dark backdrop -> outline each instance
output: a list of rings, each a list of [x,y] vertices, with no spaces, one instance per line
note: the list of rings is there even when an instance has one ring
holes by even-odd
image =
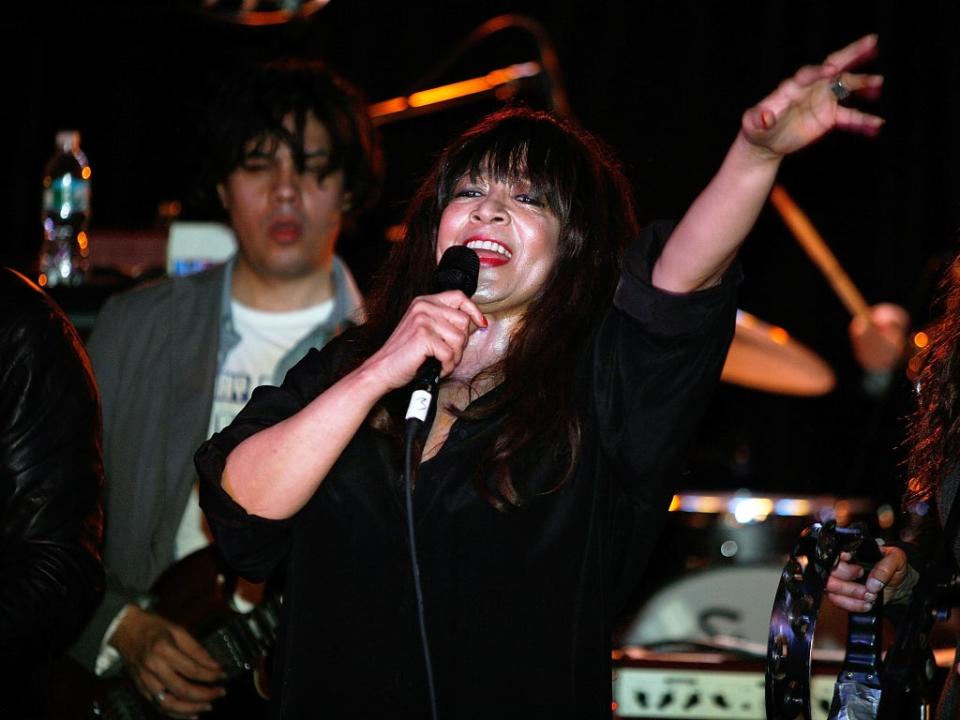
[[[454,48],[480,23],[501,13],[522,13],[541,22],[559,55],[563,83],[576,119],[616,148],[634,182],[643,219],[678,216],[718,165],[737,129],[741,113],[799,65],[820,60],[831,50],[869,31],[881,33],[881,57],[872,66],[888,78],[878,107],[889,123],[878,141],[836,135],[786,162],[780,178],[821,231],[870,302],[893,301],[907,306],[919,328],[929,321],[931,277],[955,244],[958,189],[956,123],[958,52],[953,34],[960,13],[952,3],[836,2],[828,0],[735,2],[679,0],[583,3],[566,1],[385,3],[366,0],[334,0],[307,22],[283,27],[245,28],[216,21],[181,2],[37,3],[4,12],[1,58],[6,75],[0,112],[7,148],[0,186],[5,235],[2,251],[5,262],[24,266],[39,246],[39,181],[57,129],[78,128],[94,169],[92,239],[98,229],[139,229],[156,225],[159,202],[180,199],[184,217],[204,218],[211,210],[191,193],[199,147],[194,132],[207,78],[243,57],[268,57],[288,53],[324,58],[362,86],[372,101],[403,94],[428,77],[428,85],[471,77],[537,55],[537,44],[526,30],[504,30],[450,63]],[[822,398],[787,398],[729,386],[721,386],[693,455],[685,487],[746,488],[762,491],[894,496],[898,483],[893,447],[900,433],[895,419],[909,407],[908,384],[902,380],[886,400],[864,398],[845,336],[848,316],[772,211],[766,211],[742,255],[746,275],[740,307],[786,328],[827,360],[838,374],[838,390]],[[383,255],[383,229],[398,220],[402,205],[443,140],[496,104],[487,100],[383,127],[389,175],[383,206],[341,248],[364,285]],[[530,105],[548,105],[546,88],[533,82],[520,93]]]

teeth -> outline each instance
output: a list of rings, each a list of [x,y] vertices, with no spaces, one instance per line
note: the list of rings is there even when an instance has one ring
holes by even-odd
[[[495,252],[509,259],[512,257],[512,253],[504,246],[497,242],[486,240],[475,240],[467,242],[466,247],[475,250],[485,250]]]

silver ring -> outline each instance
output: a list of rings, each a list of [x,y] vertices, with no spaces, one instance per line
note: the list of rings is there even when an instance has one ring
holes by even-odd
[[[841,102],[847,99],[851,94],[850,89],[843,84],[841,77],[838,75],[831,83],[829,87],[830,91],[834,94],[838,102]]]
[[[157,703],[159,704],[163,703],[167,696],[165,690],[161,689],[161,690],[155,693],[154,697]]]

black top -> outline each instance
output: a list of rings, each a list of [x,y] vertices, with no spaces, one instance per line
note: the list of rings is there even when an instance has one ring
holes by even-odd
[[[441,718],[609,718],[611,705],[610,634],[617,615],[642,580],[644,567],[665,515],[675,471],[717,380],[734,328],[736,278],[727,277],[720,286],[688,295],[668,294],[648,285],[649,269],[670,228],[661,226],[648,230],[629,252],[614,304],[585,341],[575,383],[584,422],[582,454],[572,478],[557,491],[539,496],[522,508],[500,513],[479,496],[472,481],[478,455],[495,434],[499,420],[457,420],[438,455],[421,465],[413,500],[426,617]],[[274,681],[273,716],[428,718],[429,708],[405,531],[401,471],[391,440],[366,425],[358,431],[314,496],[292,520],[277,522],[248,515],[219,488],[225,456],[245,437],[298,411],[332,383],[352,348],[347,334],[321,351],[312,350],[287,376],[281,388],[258,389],[233,424],[204,445],[197,454],[202,504],[225,557],[242,573],[261,579],[285,562],[284,615]],[[563,460],[542,452],[519,460],[521,488],[551,488],[563,476]]]
[[[101,563],[103,470],[101,457],[98,395],[91,369],[79,337],[61,310],[34,284],[8,268],[0,268],[0,717],[38,717],[45,702],[45,675],[52,660],[60,655],[89,618],[102,592],[104,570]]]

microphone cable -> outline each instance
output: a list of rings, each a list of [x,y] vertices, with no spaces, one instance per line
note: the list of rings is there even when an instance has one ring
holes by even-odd
[[[417,436],[431,419],[430,410],[435,403],[441,371],[441,364],[434,356],[426,359],[418,370],[412,384],[414,389],[405,419],[404,460],[405,501],[408,537],[421,643],[424,657],[432,720],[438,720],[437,702],[432,663],[427,633],[422,589],[416,547],[413,501],[413,447]],[[440,260],[434,278],[434,291],[461,290],[468,298],[476,292],[479,270],[479,258],[474,251],[464,246],[455,245],[446,249]]]
[[[408,420],[405,425],[405,467],[404,476],[406,517],[410,555],[416,601],[420,639],[424,658],[432,720],[438,720],[438,714],[431,656],[427,634],[423,597],[416,547],[412,491],[413,464],[412,459],[414,442],[423,423]]]

